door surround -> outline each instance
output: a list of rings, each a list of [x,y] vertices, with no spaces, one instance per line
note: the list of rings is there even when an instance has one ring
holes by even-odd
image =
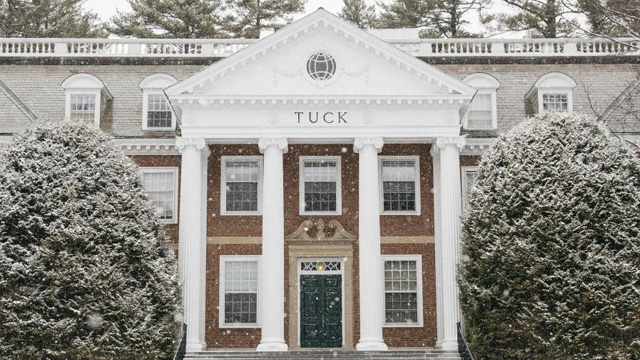
[[[290,243],[289,248],[289,278],[288,301],[289,340],[289,349],[300,349],[300,336],[299,332],[300,316],[300,306],[299,302],[300,294],[300,286],[299,281],[301,273],[299,265],[301,261],[320,260],[341,260],[343,292],[342,297],[343,348],[352,349],[355,345],[354,341],[353,284],[353,245],[339,245],[317,244],[294,245]]]

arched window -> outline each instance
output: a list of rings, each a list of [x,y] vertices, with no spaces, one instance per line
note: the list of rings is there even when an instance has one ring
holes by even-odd
[[[111,100],[112,96],[102,81],[91,74],[82,73],[73,75],[66,79],[61,86],[65,89],[66,93],[65,118],[75,120],[80,120],[89,122],[93,122],[98,127],[106,107],[107,102]]]
[[[577,83],[570,77],[562,73],[556,72],[551,72],[540,77],[526,95],[526,99],[530,107],[529,112],[534,114],[538,113],[542,113],[546,111],[573,112],[573,101],[572,92]]]
[[[477,92],[471,103],[467,113],[463,121],[463,128],[470,130],[497,130],[497,114],[496,93],[501,84],[492,76],[482,73],[475,73],[469,75],[463,79],[463,82],[477,89]]]
[[[141,81],[139,85],[143,93],[143,109],[142,120],[143,118],[142,129],[147,130],[159,131],[168,130],[175,130],[176,123],[175,119],[175,115],[165,94],[164,89],[178,82],[174,77],[164,74],[153,74]]]

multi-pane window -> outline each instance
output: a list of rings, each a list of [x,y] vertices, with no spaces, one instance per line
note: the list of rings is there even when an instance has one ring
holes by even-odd
[[[493,126],[493,113],[492,94],[486,93],[478,93],[470,104],[467,117],[467,129],[491,129]]]
[[[260,210],[260,193],[261,169],[262,163],[260,158],[223,158],[223,209],[223,213],[258,213]]]
[[[386,257],[384,263],[385,281],[384,285],[385,299],[385,324],[395,326],[413,326],[420,325],[422,321],[421,288],[421,256],[396,256],[394,257]]]
[[[257,325],[258,291],[258,261],[257,257],[222,256],[221,259],[221,271],[222,277],[220,291],[220,300],[221,326],[238,326]]]
[[[544,111],[553,111],[564,112],[568,111],[568,93],[543,93],[542,96],[542,106]]]
[[[382,196],[382,208],[384,213],[417,213],[419,210],[419,180],[418,162],[417,158],[382,158],[381,162]]]
[[[147,105],[146,120],[147,128],[172,128],[172,112],[169,103],[163,94],[149,94],[147,97]]]
[[[69,114],[71,120],[77,120],[94,122],[96,115],[96,94],[70,94]]]
[[[316,213],[340,213],[341,209],[341,202],[340,163],[339,159],[333,158],[302,158],[301,163],[300,172],[301,176],[300,181],[301,186],[300,190],[301,196],[301,214]]]
[[[176,220],[176,215],[177,175],[177,169],[173,168],[167,169],[161,169],[145,168],[141,169],[143,177],[144,187],[147,194],[155,207],[156,214],[161,221],[171,222]]]
[[[464,178],[463,179],[463,206],[466,206],[468,195],[473,187],[475,183],[477,174],[477,167],[464,167],[462,173]]]

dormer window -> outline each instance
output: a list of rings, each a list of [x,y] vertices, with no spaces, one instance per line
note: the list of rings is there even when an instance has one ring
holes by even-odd
[[[61,85],[66,91],[65,119],[91,122],[99,126],[107,104],[113,97],[101,80],[94,76],[89,74],[76,74],[66,79]]]
[[[574,80],[565,74],[555,72],[546,74],[539,78],[534,85],[529,91],[526,96],[529,113],[534,114],[542,113],[547,111],[566,112],[573,112],[573,101],[572,92],[577,83]]]
[[[478,73],[467,76],[462,81],[478,90],[470,105],[466,115],[463,121],[463,128],[470,130],[497,130],[497,113],[496,94],[500,84],[495,78],[487,74],[481,73]]]
[[[143,103],[142,126],[144,130],[162,131],[169,130],[167,131],[175,130],[176,123],[174,114],[167,98],[164,93],[164,89],[176,83],[176,79],[169,75],[163,74],[154,74],[145,78],[139,85],[143,93]]]

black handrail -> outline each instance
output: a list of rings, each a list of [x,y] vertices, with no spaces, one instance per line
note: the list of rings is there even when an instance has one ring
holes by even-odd
[[[173,359],[176,360],[183,360],[186,354],[186,342],[187,328],[187,324],[182,323],[181,335],[181,339]]]
[[[459,353],[462,359],[463,360],[474,360],[474,358],[464,337],[462,330],[461,322],[458,322],[457,325],[458,348]]]

